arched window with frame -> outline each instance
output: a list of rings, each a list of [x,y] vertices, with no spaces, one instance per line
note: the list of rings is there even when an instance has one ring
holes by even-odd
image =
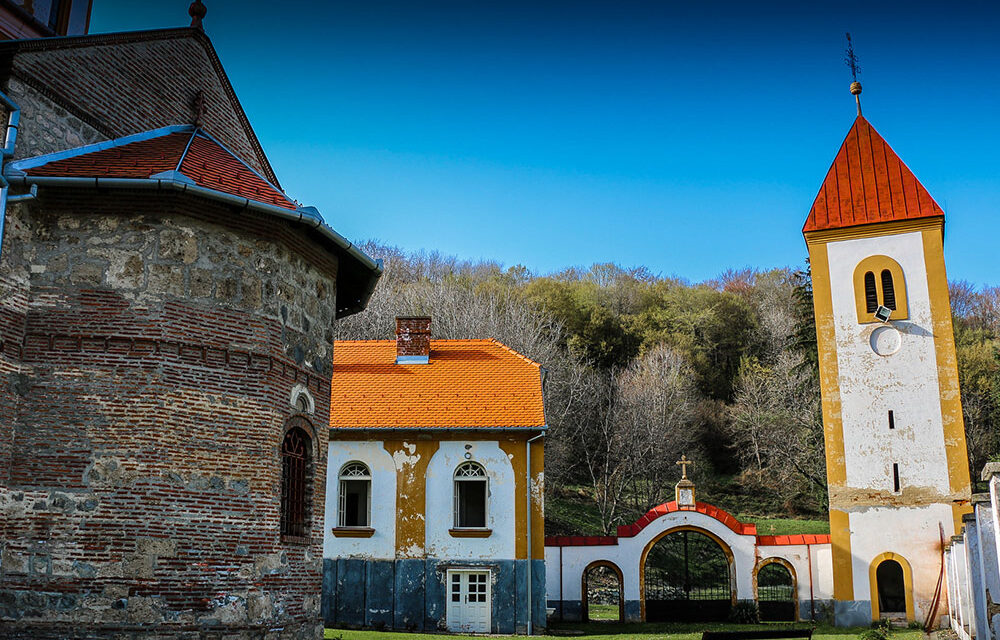
[[[309,532],[309,500],[311,493],[309,480],[311,457],[311,439],[304,429],[294,426],[286,432],[281,448],[282,466],[281,491],[281,536],[306,537]]]
[[[891,310],[891,320],[903,320],[908,319],[906,284],[902,268],[896,260],[885,255],[873,255],[862,259],[854,269],[854,286],[858,323],[865,324],[880,321],[874,316],[880,304]]]
[[[343,466],[339,475],[339,514],[338,527],[359,527],[363,528],[371,526],[370,512],[371,508],[371,472],[365,464],[357,461],[352,461]]]
[[[488,479],[484,468],[479,464],[471,461],[460,464],[454,473],[454,523],[456,528],[487,528],[488,500]]]

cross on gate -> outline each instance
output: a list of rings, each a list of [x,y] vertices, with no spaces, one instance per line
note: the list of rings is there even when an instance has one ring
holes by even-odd
[[[675,463],[682,467],[682,480],[687,479],[686,470],[687,465],[692,465],[695,463],[687,459],[686,455],[682,454],[681,459]]]

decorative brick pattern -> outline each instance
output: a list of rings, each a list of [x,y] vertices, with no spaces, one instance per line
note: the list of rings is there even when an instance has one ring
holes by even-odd
[[[272,218],[241,213],[183,194],[59,190],[43,190],[38,200],[9,207],[0,274],[0,314],[0,498],[0,627],[11,637],[64,637],[69,628],[85,637],[139,637],[316,638],[321,637],[322,527],[337,261],[303,232]],[[287,426],[312,424],[311,531],[305,540],[282,540],[279,531],[280,444]],[[313,416],[299,416],[289,402],[295,385],[308,386],[317,404]]]

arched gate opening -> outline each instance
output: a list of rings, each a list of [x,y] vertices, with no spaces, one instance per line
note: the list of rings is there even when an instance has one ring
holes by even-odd
[[[669,621],[702,622],[726,620],[735,601],[732,573],[733,553],[717,536],[696,527],[685,526],[669,530],[654,539],[643,553],[641,568],[641,585],[645,620],[649,622]]]
[[[759,564],[755,575],[756,591],[760,617],[762,621],[796,621],[798,617],[798,602],[796,590],[796,580],[793,567],[786,561],[779,558],[769,558]]]

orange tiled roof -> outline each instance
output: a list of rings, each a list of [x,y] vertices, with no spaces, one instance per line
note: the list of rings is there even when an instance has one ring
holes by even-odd
[[[803,229],[804,232],[834,229],[873,223],[943,216],[943,211],[907,167],[865,118],[859,115],[847,135],[818,193]]]
[[[394,340],[335,341],[331,397],[331,428],[541,428],[545,426],[540,369],[538,364],[495,340],[431,340],[429,364],[395,364],[396,344]]]
[[[191,126],[174,126],[122,139],[121,143],[103,143],[16,162],[15,167],[24,164],[27,176],[145,179],[176,169],[198,186],[295,211],[297,204],[208,134]]]

